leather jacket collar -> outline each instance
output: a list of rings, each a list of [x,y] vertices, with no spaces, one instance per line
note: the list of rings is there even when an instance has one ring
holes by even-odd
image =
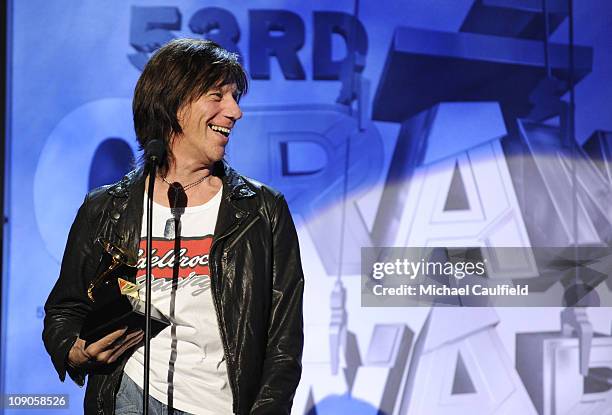
[[[120,181],[107,189],[107,193],[113,197],[112,209],[110,213],[110,221],[116,225],[114,235],[107,235],[112,239],[132,252],[137,253],[142,224],[143,207],[146,173],[145,168],[141,167],[130,172]],[[222,235],[235,224],[236,219],[243,220],[253,214],[251,204],[240,203],[241,199],[250,198],[256,195],[241,176],[223,160],[214,164],[212,174],[222,179],[222,200],[214,235]]]
[[[213,165],[212,175],[220,178],[223,182],[223,189],[224,197],[231,199],[239,199],[254,196],[255,192],[249,188],[242,177],[222,159]],[[120,181],[108,188],[107,192],[112,196],[118,198],[128,198],[130,195],[130,189],[133,189],[133,193],[137,195],[140,194],[144,196],[144,187],[146,175],[143,166],[130,172]]]
[[[254,196],[255,192],[249,188],[241,176],[222,159],[213,166],[212,174],[222,179],[223,185],[224,196],[233,199],[239,199]],[[118,198],[127,198],[130,194],[130,189],[134,188],[134,193],[144,192],[144,184],[146,176],[144,167],[141,167],[127,174],[123,179],[114,185],[108,188],[107,192],[111,195]]]

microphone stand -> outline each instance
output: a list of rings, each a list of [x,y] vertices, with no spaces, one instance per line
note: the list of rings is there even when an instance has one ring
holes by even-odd
[[[145,315],[144,352],[143,399],[143,415],[148,415],[149,403],[149,384],[150,350],[151,324],[151,301],[152,269],[151,265],[152,259],[152,232],[153,210],[153,199],[155,182],[157,169],[160,158],[154,155],[150,155],[148,164],[149,168],[147,199],[146,247],[146,262]]]

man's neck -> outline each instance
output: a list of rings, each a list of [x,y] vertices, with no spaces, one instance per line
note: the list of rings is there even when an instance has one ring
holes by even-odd
[[[164,206],[170,206],[170,202],[168,198],[169,183],[179,182],[183,188],[186,188],[187,202],[187,207],[198,206],[207,202],[222,188],[222,182],[219,178],[212,176],[212,165],[208,166],[190,166],[171,164],[164,178],[158,176],[156,180],[156,185],[154,193],[154,198],[155,202]],[[148,177],[146,183],[148,185]]]
[[[168,170],[164,177],[169,183],[177,182],[185,186],[200,179],[205,176],[208,176],[212,174],[213,166],[212,164],[208,165],[184,163],[170,163]]]

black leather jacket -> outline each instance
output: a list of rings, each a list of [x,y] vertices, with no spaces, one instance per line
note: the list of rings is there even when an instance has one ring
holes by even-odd
[[[223,181],[222,199],[209,258],[212,293],[224,348],[235,414],[289,414],[295,390],[301,375],[301,357],[303,345],[303,328],[302,309],[303,279],[297,235],[284,196],[270,188],[239,175],[222,161],[215,165],[214,173]],[[61,267],[60,275],[45,305],[43,340],[61,380],[67,372],[74,381],[83,386],[86,374],[67,366],[67,356],[79,333],[83,320],[92,307],[85,290],[94,275],[102,253],[100,244],[94,244],[96,237],[103,237],[137,253],[141,232],[144,190],[144,174],[139,169],[127,175],[117,184],[97,189],[88,194],[71,228]],[[127,358],[124,354],[116,363],[89,370],[84,406],[86,414],[113,414],[116,394]]]

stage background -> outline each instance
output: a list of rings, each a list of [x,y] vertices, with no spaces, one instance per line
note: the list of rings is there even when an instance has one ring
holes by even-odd
[[[569,12],[566,0],[450,0],[353,1],[104,1],[9,1],[7,189],[2,311],[2,393],[69,393],[71,408],[54,413],[81,413],[84,389],[58,379],[42,343],[43,304],[56,279],[68,229],[87,190],[120,178],[137,152],[131,117],[132,90],[151,51],[173,37],[208,37],[239,53],[252,80],[249,94],[241,102],[244,113],[228,145],[228,161],[238,170],[281,190],[287,196],[298,230],[306,279],[304,372],[292,412],[326,414],[556,414],[611,413],[612,332],[610,308],[589,308],[581,326],[587,338],[590,329],[600,334],[581,350],[577,336],[560,334],[561,308],[361,308],[360,248],[371,246],[609,246],[612,236],[610,148],[612,137],[612,26],[612,5],[604,0],[581,0],[574,5],[575,56],[572,70],[569,60]],[[564,294],[561,285],[542,283],[541,292]],[[572,122],[569,88],[575,82],[575,126]],[[599,297],[610,299],[610,280],[598,286]],[[579,373],[580,355],[588,358],[589,377]],[[547,5],[548,25],[543,25],[542,3]],[[538,272],[519,277],[539,278]]]

